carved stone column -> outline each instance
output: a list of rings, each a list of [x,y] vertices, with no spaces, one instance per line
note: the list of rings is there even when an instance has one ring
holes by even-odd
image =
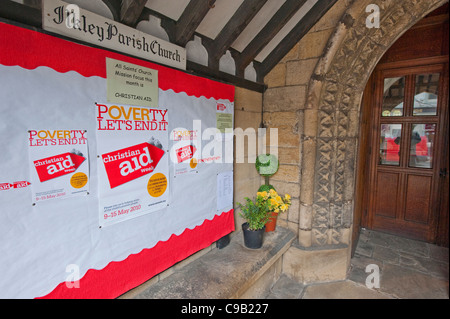
[[[354,193],[358,143],[360,103],[365,84],[380,58],[393,43],[407,30],[427,14],[448,1],[444,0],[354,0],[341,19],[330,39],[310,81],[308,91],[304,120],[304,137],[302,141],[303,156],[301,180],[299,231],[299,244],[303,247],[341,247],[350,243],[353,215]],[[366,27],[366,6],[375,3],[380,9],[380,28],[370,28]]]

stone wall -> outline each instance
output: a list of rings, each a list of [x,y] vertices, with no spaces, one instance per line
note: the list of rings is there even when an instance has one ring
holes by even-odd
[[[236,202],[243,203],[245,197],[251,198],[255,196],[259,186],[263,183],[261,177],[256,170],[254,162],[256,158],[249,156],[248,147],[248,139],[254,138],[257,140],[256,134],[260,125],[262,120],[261,116],[262,112],[262,94],[251,90],[235,87],[235,101],[234,110],[235,114],[234,123],[235,129],[241,129],[248,132],[253,131],[248,129],[254,129],[255,134],[252,134],[248,137],[244,137],[244,144],[242,148],[235,142],[235,150],[234,154],[235,158],[234,171],[234,192],[235,214],[235,222],[236,230],[239,230],[244,221],[239,215],[239,210],[237,209]],[[243,163],[236,163],[236,148],[240,148],[244,153]],[[257,153],[257,149],[253,152]]]
[[[282,217],[280,223],[297,232],[300,246],[316,248],[349,245],[351,240],[357,159],[360,104],[364,86],[378,61],[397,38],[427,14],[448,1],[442,0],[339,0],[329,11],[302,39],[265,78],[268,88],[263,97],[264,121],[267,127],[279,127],[279,155],[281,164],[279,172],[271,178],[271,183],[282,193],[290,193],[295,200],[287,216]],[[367,28],[366,23],[367,16],[366,7],[370,4],[376,4],[380,10],[380,28]]]
[[[446,0],[339,0],[265,78],[268,88],[263,97],[264,121],[267,127],[279,127],[279,145],[278,152],[281,164],[280,171],[271,178],[271,183],[282,193],[290,193],[294,199],[288,214],[278,222],[297,232],[298,240],[283,257],[283,272],[302,282],[315,282],[346,279],[350,259],[358,144],[360,105],[365,84],[377,63],[390,46],[406,31],[426,15],[446,2]],[[370,3],[380,7],[380,28],[370,28],[366,26],[367,13],[366,8]]]
[[[299,236],[304,236],[303,230],[311,230],[310,224],[311,218],[311,200],[307,199],[313,197],[314,180],[314,171],[301,171],[306,161],[310,158],[309,154],[315,151],[310,136],[315,136],[315,132],[305,132],[305,121],[314,120],[306,106],[306,102],[309,83],[318,62],[322,56],[328,41],[340,19],[347,7],[349,1],[343,0],[337,2],[265,78],[265,84],[269,87],[264,95],[264,122],[267,128],[278,128],[278,152],[280,163],[280,169],[275,175],[271,177],[270,182],[281,194],[288,193],[293,197],[292,205],[287,214],[280,215],[279,224],[292,230]],[[304,242],[309,240],[301,237],[299,241]]]

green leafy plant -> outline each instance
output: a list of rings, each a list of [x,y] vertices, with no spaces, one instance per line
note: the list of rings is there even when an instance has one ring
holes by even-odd
[[[240,216],[244,218],[248,222],[249,226],[249,230],[259,230],[263,228],[269,219],[269,213],[268,215],[270,203],[260,195],[258,195],[255,200],[253,200],[247,197],[245,199],[245,204],[237,203],[238,206],[241,210]]]
[[[261,185],[258,190],[258,192],[262,192],[264,191],[268,192],[272,189],[275,190],[275,189],[272,185],[268,184],[269,185],[263,184],[265,185]]]

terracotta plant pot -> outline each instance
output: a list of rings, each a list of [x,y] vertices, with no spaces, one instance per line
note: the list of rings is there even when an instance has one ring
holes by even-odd
[[[271,216],[269,220],[265,225],[266,232],[271,232],[275,230],[276,228],[277,219],[278,213],[272,212],[271,211]]]

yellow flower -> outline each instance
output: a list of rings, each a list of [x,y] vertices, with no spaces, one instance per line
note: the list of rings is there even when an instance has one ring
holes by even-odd
[[[268,205],[269,210],[278,213],[287,211],[291,203],[290,201],[291,197],[289,194],[285,194],[284,197],[280,196],[274,189],[271,189],[268,191],[257,192],[257,195],[258,201]]]
[[[268,199],[266,198],[267,196],[267,192],[265,191],[261,192],[257,192],[257,196],[260,197],[264,198],[262,199]]]

